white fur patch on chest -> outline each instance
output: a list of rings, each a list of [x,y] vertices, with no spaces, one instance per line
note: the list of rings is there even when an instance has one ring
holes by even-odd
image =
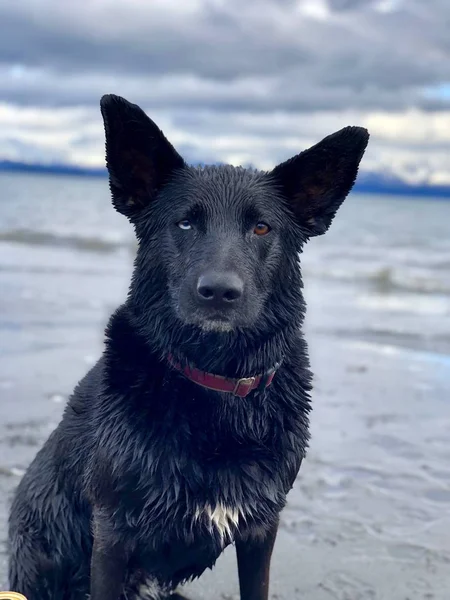
[[[234,532],[239,528],[239,520],[245,520],[245,511],[241,508],[236,508],[228,507],[224,504],[218,503],[214,507],[208,504],[202,507],[197,507],[194,516],[194,520],[205,519],[211,529],[216,529],[222,540],[228,539],[232,540]]]
[[[135,600],[159,600],[162,596],[162,589],[156,580],[152,578],[148,577],[139,587]]]

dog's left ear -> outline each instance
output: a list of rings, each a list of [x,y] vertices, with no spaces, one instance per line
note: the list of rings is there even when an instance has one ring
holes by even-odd
[[[132,220],[138,213],[154,199],[160,189],[168,180],[175,170],[183,168],[186,164],[157,126],[144,112],[140,107],[118,96],[106,95],[101,98],[100,106],[104,122],[106,141],[106,158],[113,203],[116,209],[127,216]]]
[[[285,197],[297,220],[309,237],[323,234],[327,231],[338,209],[352,188],[356,179],[359,165],[369,140],[369,134],[366,129],[359,127],[347,127],[323,139],[316,145],[274,168],[270,175]]]

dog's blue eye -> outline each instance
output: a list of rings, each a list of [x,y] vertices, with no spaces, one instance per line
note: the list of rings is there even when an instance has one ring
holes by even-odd
[[[190,221],[186,219],[184,219],[177,223],[178,227],[183,230],[190,230],[192,227]]]

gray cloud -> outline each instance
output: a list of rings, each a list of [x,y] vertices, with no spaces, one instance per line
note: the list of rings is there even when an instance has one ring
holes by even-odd
[[[447,106],[448,100],[420,97],[415,99],[409,88],[398,84],[380,89],[361,83],[355,85],[334,82],[331,76],[329,85],[299,79],[295,73],[286,73],[274,78],[253,78],[249,80],[237,80],[229,82],[205,80],[194,76],[173,76],[169,77],[153,75],[135,76],[88,72],[61,73],[48,70],[41,73],[26,72],[19,77],[7,73],[0,77],[3,99],[19,104],[45,106],[58,106],[97,105],[102,94],[111,92],[123,95],[132,101],[154,108],[172,110],[180,109],[187,110],[212,109],[219,112],[234,112],[239,111],[262,112],[274,110],[293,112],[304,112],[324,110],[344,110],[349,108],[394,110],[412,106],[419,106],[431,110],[438,110]]]
[[[154,21],[152,3],[143,4],[133,19],[133,8],[127,9],[131,15],[126,30],[122,29],[121,13],[127,6],[124,0],[109,4],[121,8],[112,15],[106,10],[104,17],[110,17],[107,27],[92,27],[89,10],[73,12],[75,4],[67,2],[68,10],[62,14],[45,11],[45,5],[56,7],[52,0],[42,0],[40,12],[29,11],[25,0],[23,4],[3,3],[0,7],[0,21],[2,25],[2,35],[0,39],[0,56],[5,61],[64,70],[103,72],[150,75],[194,73],[201,77],[217,80],[274,73],[281,69],[304,65],[310,57],[310,51],[300,43],[281,44],[276,30],[263,32],[267,26],[255,27],[251,21],[241,23],[236,10],[234,14],[217,8],[205,2],[201,11],[187,22],[181,24],[176,12]]]
[[[308,0],[309,11],[294,1],[264,0],[216,2],[204,0],[197,11],[182,9],[183,4],[167,3],[173,10],[161,10],[158,3],[117,1],[104,4],[91,0],[82,7],[74,1],[36,0],[4,0],[0,5],[0,87],[3,99],[20,104],[59,105],[94,104],[105,91],[122,91],[136,100],[152,106],[212,108],[218,111],[260,110],[340,110],[346,108],[383,108],[391,110],[414,106],[435,110],[450,105],[450,98],[432,100],[424,95],[423,89],[450,79],[450,38],[448,31],[450,4],[445,0],[372,0],[330,0],[327,4],[321,0]],[[322,16],[310,11],[314,2],[325,11]],[[12,65],[23,65],[28,68],[22,74]],[[160,84],[170,78],[174,80],[171,86]]]

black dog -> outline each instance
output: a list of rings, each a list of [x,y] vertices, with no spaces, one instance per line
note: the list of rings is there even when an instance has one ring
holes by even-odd
[[[159,129],[137,106],[113,95],[102,97],[101,108],[105,124],[107,164],[114,207],[133,223],[139,244],[129,296],[108,323],[104,355],[76,388],[60,423],[27,471],[17,490],[10,519],[10,587],[34,600],[106,600],[137,597],[155,599],[171,593],[177,585],[201,575],[232,542],[236,547],[242,600],[262,600],[268,597],[269,565],[280,515],[307,448],[311,382],[306,345],[300,331],[305,310],[298,256],[309,237],[324,233],[353,184],[369,138],[366,129],[349,126],[267,173],[226,166],[195,168],[187,166]]]

